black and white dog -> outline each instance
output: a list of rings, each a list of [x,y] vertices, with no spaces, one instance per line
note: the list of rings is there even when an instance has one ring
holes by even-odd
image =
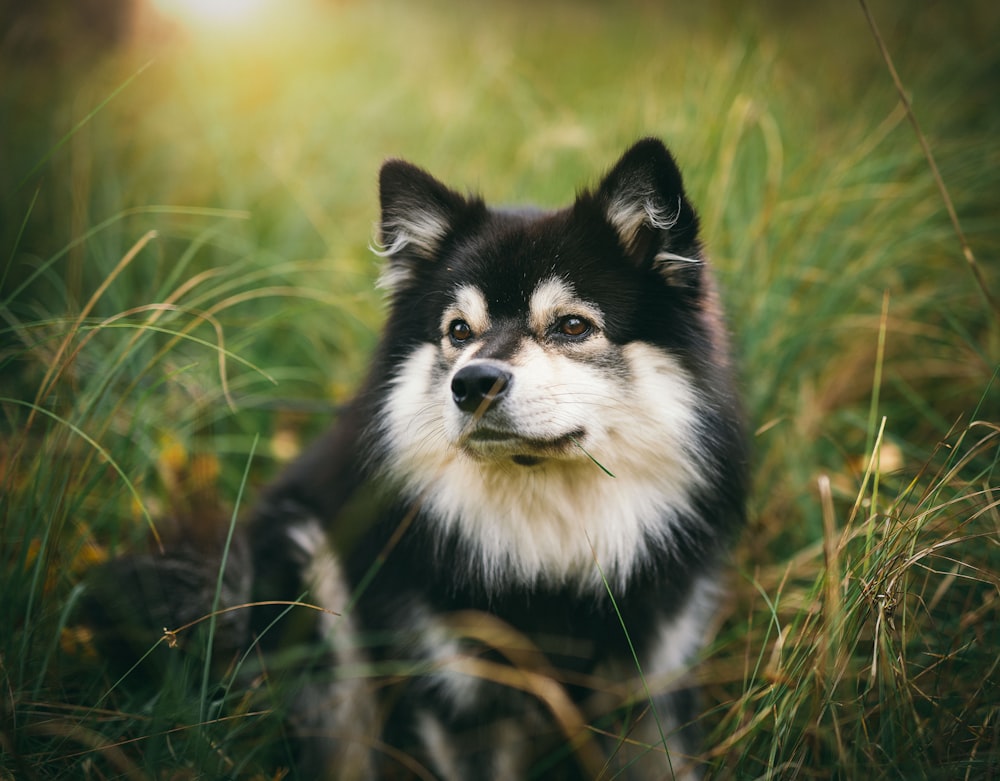
[[[413,777],[446,779],[609,778],[652,779],[698,777],[695,697],[684,672],[704,640],[723,557],[745,519],[746,446],[725,328],[697,224],[675,162],[660,141],[648,138],[631,147],[594,190],[582,192],[570,207],[555,211],[494,209],[450,189],[408,162],[388,161],[380,175],[382,284],[391,297],[388,321],[367,382],[338,424],[269,488],[240,533],[246,556],[232,555],[222,603],[298,599],[330,612],[257,606],[245,630],[277,660],[291,648],[313,649],[290,665],[304,674],[288,695],[288,720],[299,743],[299,777],[349,779]],[[210,610],[215,578],[173,567],[175,613],[186,617]],[[167,573],[162,557],[140,567]]]

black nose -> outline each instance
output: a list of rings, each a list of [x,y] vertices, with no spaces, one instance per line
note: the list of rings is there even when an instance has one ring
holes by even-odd
[[[451,389],[454,402],[464,412],[473,413],[480,409],[484,412],[504,396],[512,383],[513,378],[510,372],[497,363],[482,361],[476,361],[465,366],[454,375],[451,384]]]

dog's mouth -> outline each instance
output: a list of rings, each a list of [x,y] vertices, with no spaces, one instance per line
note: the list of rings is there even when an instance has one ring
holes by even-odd
[[[477,426],[467,432],[461,441],[462,449],[474,457],[486,460],[509,460],[520,466],[534,466],[549,458],[564,457],[575,448],[579,448],[579,443],[586,433],[583,429],[577,429],[554,438],[540,438],[524,436],[510,431],[484,426]]]

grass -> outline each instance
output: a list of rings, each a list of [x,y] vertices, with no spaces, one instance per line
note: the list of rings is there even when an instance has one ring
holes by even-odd
[[[714,644],[697,670],[706,690],[711,776],[721,778],[985,779],[1000,776],[1000,487],[1000,327],[968,264],[930,167],[859,5],[781,3],[735,14],[725,2],[673,9],[637,2],[611,10],[599,3],[461,6],[389,2],[321,7],[302,3],[301,13],[270,24],[268,38],[163,32],[144,14],[107,55],[97,43],[58,30],[84,28],[66,12],[21,16],[0,49],[4,142],[0,149],[0,538],[0,779],[253,777],[258,756],[250,736],[273,716],[234,686],[237,670],[214,671],[149,637],[150,657],[168,669],[167,684],[152,691],[109,672],[72,614],[88,569],[112,555],[182,534],[168,519],[183,516],[223,530],[248,496],[329,421],[362,374],[380,319],[376,259],[366,250],[377,211],[374,174],[384,156],[400,155],[501,202],[564,203],[640,134],[664,136],[681,163],[725,292],[755,436],[755,493]],[[988,290],[1000,291],[996,270],[1000,110],[994,104],[999,16],[983,1],[962,8],[873,1],[871,8]]]

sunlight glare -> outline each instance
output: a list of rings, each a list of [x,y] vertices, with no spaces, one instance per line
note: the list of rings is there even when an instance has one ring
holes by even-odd
[[[232,27],[249,25],[259,21],[267,7],[275,5],[273,0],[153,0],[153,4],[164,15],[177,19],[192,27]]]

